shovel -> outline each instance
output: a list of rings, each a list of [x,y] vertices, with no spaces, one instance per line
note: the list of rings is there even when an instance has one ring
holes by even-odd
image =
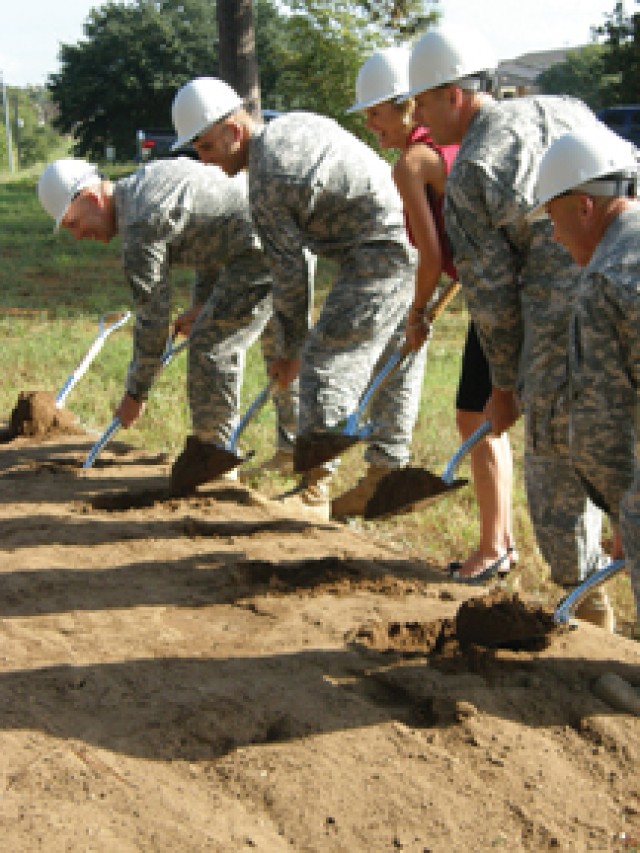
[[[120,418],[114,417],[111,422],[89,452],[82,467],[86,470],[92,467],[95,461],[104,448],[118,431],[122,425]],[[174,346],[172,337],[168,341],[160,362],[160,370],[168,365],[178,353],[182,351],[188,345],[190,338],[188,337],[178,345]]]
[[[374,424],[370,422],[361,426],[360,422],[374,396],[380,388],[400,366],[411,351],[406,342],[399,351],[393,354],[368,386],[357,409],[344,420],[330,430],[314,430],[297,437],[294,449],[294,472],[303,473],[327,463],[358,442],[367,439],[373,431]],[[429,323],[434,322],[461,287],[457,281],[451,281],[431,307],[427,318]]]
[[[58,409],[62,408],[69,393],[86,372],[92,362],[100,351],[109,335],[127,323],[131,315],[130,310],[123,314],[117,315],[117,319],[109,326],[105,326],[105,320],[109,315],[104,315],[99,318],[99,333],[82,360],[66,381],[55,399],[55,407]]]
[[[193,460],[189,461],[187,455],[183,455],[183,459],[178,458],[173,468],[171,480],[171,493],[180,495],[192,491],[196,486],[208,481],[216,479],[253,457],[255,451],[250,451],[243,455],[237,448],[240,437],[252,419],[263,407],[269,398],[277,380],[273,377],[267,385],[256,397],[240,420],[227,443],[223,445],[207,446],[205,450],[199,449],[194,452],[194,456],[200,455],[198,470],[194,471]]]
[[[465,479],[455,479],[457,468],[465,457],[491,430],[491,421],[485,421],[458,449],[447,464],[441,478],[425,469],[416,467],[407,467],[391,471],[379,481],[373,494],[366,505],[363,514],[365,519],[374,519],[411,512],[436,499],[460,488],[469,482]]]
[[[573,612],[579,603],[594,589],[621,571],[626,565],[626,559],[619,559],[612,561],[606,566],[592,574],[563,599],[554,611],[554,622],[558,625],[568,625],[571,621]]]

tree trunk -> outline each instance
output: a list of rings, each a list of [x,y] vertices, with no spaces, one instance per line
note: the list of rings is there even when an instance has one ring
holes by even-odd
[[[219,37],[219,76],[235,89],[245,101],[248,111],[255,117],[259,117],[261,112],[259,76],[255,50],[255,33],[252,0],[217,0],[217,18]]]

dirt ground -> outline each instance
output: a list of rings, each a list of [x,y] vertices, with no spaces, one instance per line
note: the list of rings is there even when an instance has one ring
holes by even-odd
[[[640,645],[586,624],[561,634],[549,629],[549,615],[501,592],[490,593],[449,583],[440,567],[416,561],[342,524],[315,524],[239,483],[215,483],[186,498],[168,498],[170,460],[113,443],[87,472],[80,467],[95,437],[54,432],[5,438],[0,445],[0,838],[0,850],[14,853],[73,851],[143,851],[411,853],[465,851],[624,851],[640,847],[640,718],[607,697],[606,684],[617,675],[640,690]],[[473,624],[499,625],[495,648],[473,641]],[[500,635],[499,612],[516,615],[515,643]]]

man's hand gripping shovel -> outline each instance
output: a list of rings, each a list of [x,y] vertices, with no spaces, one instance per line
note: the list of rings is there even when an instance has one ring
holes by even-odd
[[[357,409],[343,421],[331,430],[312,431],[298,437],[294,449],[294,470],[298,473],[303,473],[320,466],[339,456],[356,443],[369,438],[375,425],[370,422],[360,425],[373,398],[380,388],[397,370],[411,351],[406,342],[401,349],[392,355],[367,388]],[[460,287],[459,282],[450,282],[442,292],[431,308],[427,319],[430,324],[436,320],[456,294]]]
[[[111,422],[91,449],[83,464],[83,470],[90,469],[101,452],[112,439],[121,427],[122,425],[120,418],[116,416]],[[186,348],[191,338],[187,338],[179,344],[175,346],[173,337],[170,337],[160,361],[160,370],[164,369],[182,350]]]

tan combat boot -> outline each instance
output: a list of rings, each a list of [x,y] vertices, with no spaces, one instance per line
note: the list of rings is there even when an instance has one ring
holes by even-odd
[[[575,610],[575,617],[598,626],[611,633],[615,633],[615,615],[609,599],[605,591],[600,586],[585,597]]]
[[[385,466],[369,465],[368,469],[355,486],[332,501],[331,508],[331,515],[333,519],[341,520],[349,516],[356,516],[363,515],[366,505],[373,495],[380,480],[393,469]]]
[[[329,495],[333,473],[323,467],[317,467],[306,472],[303,476],[300,490],[283,500],[283,505],[297,510],[301,510],[313,516],[317,521],[329,521],[331,504]]]
[[[226,471],[220,469],[228,462],[228,454],[221,446],[203,441],[195,435],[189,435],[186,440],[185,446],[174,462],[171,473],[171,490],[174,495],[188,495],[194,493],[198,486],[219,478],[223,478],[227,480],[237,480],[238,476],[236,467]]]

